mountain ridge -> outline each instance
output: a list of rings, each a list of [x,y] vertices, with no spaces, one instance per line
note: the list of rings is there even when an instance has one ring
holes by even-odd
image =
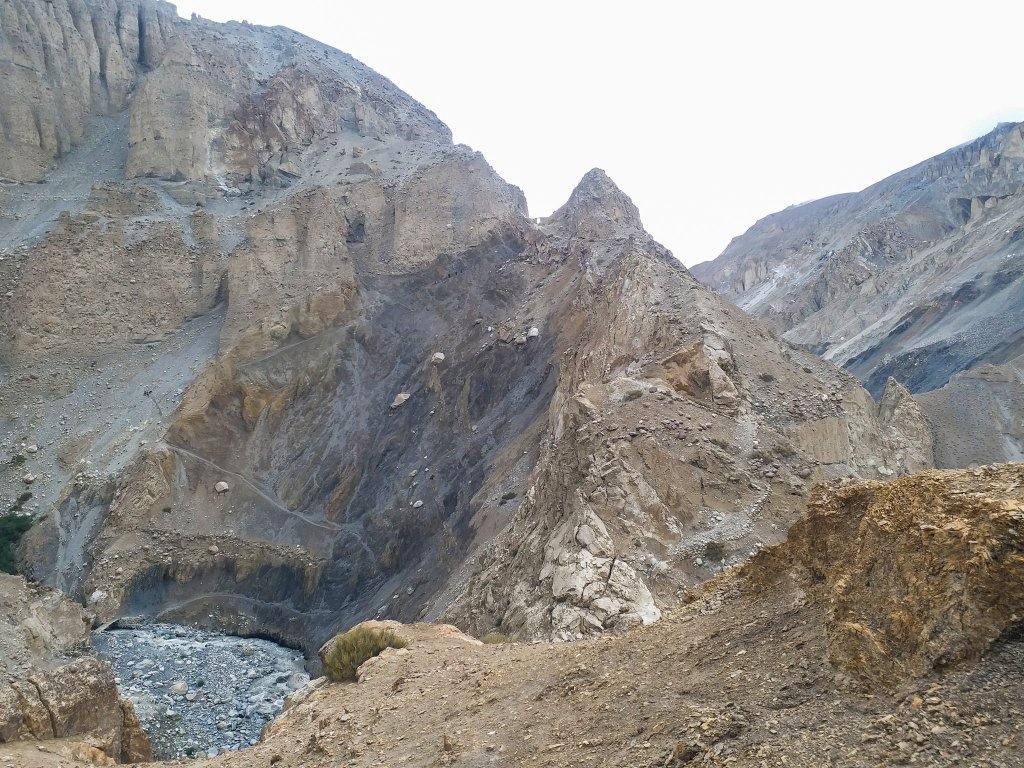
[[[932,675],[932,655],[908,641],[914,668],[901,677],[867,652],[902,640],[855,631],[826,609],[831,592],[854,604],[868,569],[847,529],[863,516],[865,539],[887,563],[928,532],[908,510],[900,547],[876,533],[887,526],[878,499],[928,499],[939,486],[983,495],[938,521],[958,532],[975,526],[1011,554],[1017,495],[1012,467],[924,476],[937,459],[978,462],[1003,442],[958,443],[955,404],[930,404],[888,375],[871,395],[851,373],[793,343],[705,287],[646,231],[633,201],[599,168],[587,172],[560,209],[539,220],[528,217],[525,197],[424,107],[352,58],[284,29],[173,18],[167,4],[151,0],[11,0],[1,13],[0,59],[16,89],[0,151],[0,496],[4,507],[36,521],[17,549],[22,574],[76,601],[93,627],[156,620],[273,639],[314,655],[334,635],[364,621],[400,622],[427,653],[389,653],[377,661],[396,697],[410,681],[461,673],[502,653],[554,683],[516,688],[516,697],[543,699],[574,674],[563,663],[575,654],[621,649],[648,673],[661,658],[682,682],[694,671],[670,643],[691,621],[705,633],[686,650],[717,655],[719,632],[765,649],[792,617],[815,654],[807,687],[782,650],[765,655],[787,681],[758,704],[762,714],[797,696],[799,718],[821,718],[814,697],[848,690],[857,658],[888,681]],[[363,732],[363,716],[318,721],[315,707],[369,690],[328,688],[309,687],[256,751],[218,758],[218,764],[366,761],[401,742]],[[707,729],[615,730],[619,764],[636,764],[636,736],[658,745],[645,764],[676,765],[732,758],[735,704],[716,700]],[[422,738],[441,763],[481,764],[508,747],[465,734],[430,733]],[[981,631],[971,626],[942,640],[968,642],[971,660],[1013,621],[1001,613]],[[414,624],[441,619],[479,636],[495,633],[539,643],[485,651],[454,629]],[[951,380],[950,386],[1015,387],[1019,379],[995,374]],[[79,758],[57,737],[25,765]],[[811,550],[816,529],[842,557],[825,567]],[[704,688],[741,685],[717,658]],[[414,740],[454,714],[438,700]],[[61,103],[59,74],[79,74],[77,98]],[[862,603],[883,618],[893,607],[867,588]],[[837,631],[849,658],[833,667],[827,658]],[[987,570],[976,580],[982,613],[993,581]],[[578,759],[552,731],[550,755]],[[637,651],[652,637],[664,655],[645,659]],[[326,747],[317,741],[328,726],[347,734]],[[980,225],[1002,210],[980,202]],[[560,729],[578,713],[559,705]],[[983,669],[1001,680],[1003,663]],[[139,734],[125,713],[129,742]]]
[[[787,209],[764,218],[732,242],[719,258],[692,268],[697,278],[772,326],[787,339],[850,369],[877,398],[891,376],[918,394],[955,386],[950,377],[987,365],[1006,366],[1010,377],[1024,337],[1024,310],[1020,302],[1024,260],[1019,244],[1024,225],[1024,123],[1004,123],[988,134],[893,175],[857,193],[822,200],[797,210]],[[1016,459],[1017,449],[992,446],[971,459],[980,463]],[[1003,387],[987,396],[1000,409],[1014,411],[1016,396]],[[929,415],[937,429],[948,423],[951,417],[945,410]],[[965,431],[985,430],[987,411]],[[952,448],[942,461],[954,462]],[[921,400],[936,405],[936,397]]]

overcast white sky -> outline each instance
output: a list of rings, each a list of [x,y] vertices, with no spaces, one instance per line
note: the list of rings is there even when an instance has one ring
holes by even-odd
[[[995,0],[980,4],[899,0],[846,2],[682,2],[638,0],[632,2],[396,0],[358,3],[305,0],[179,0],[179,14],[291,27],[351,54],[383,74],[435,112],[451,127],[456,140],[483,152],[499,173],[526,192],[532,216],[546,215],[563,202],[582,175],[592,167],[603,167],[638,205],[648,230],[688,265],[712,258],[758,218],[794,203],[859,188],[987,131],[1001,120],[1024,120],[1020,56],[1024,3]]]

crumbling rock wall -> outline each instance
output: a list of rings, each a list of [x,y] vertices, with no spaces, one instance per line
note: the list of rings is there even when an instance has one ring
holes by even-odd
[[[924,472],[887,483],[872,482],[818,486],[809,500],[807,518],[794,525],[784,546],[762,557],[776,568],[797,565],[810,575],[812,595],[829,605],[826,619],[830,659],[836,666],[869,683],[890,684],[979,657],[998,636],[1017,625],[1024,607],[1020,590],[1024,560],[1020,531],[1024,518],[1024,467],[1017,464],[987,466],[974,470]]]
[[[149,741],[142,730],[131,703],[120,699],[112,670],[108,664],[93,657],[81,655],[88,644],[90,620],[79,607],[58,592],[28,585],[21,577],[0,576],[0,602],[3,608],[0,644],[8,678],[0,687],[0,743],[23,739],[78,739],[108,758],[121,762],[147,761],[152,759]]]
[[[117,113],[127,106],[140,73],[160,63],[168,39],[173,37],[176,14],[171,4],[144,0],[55,0],[43,3],[30,0],[11,0],[0,9],[0,61],[6,90],[0,112],[3,131],[0,140],[0,178],[18,181],[40,181],[57,160],[83,141],[91,115]]]

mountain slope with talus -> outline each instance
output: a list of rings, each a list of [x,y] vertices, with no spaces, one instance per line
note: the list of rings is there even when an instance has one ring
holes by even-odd
[[[851,376],[774,336],[704,288],[645,232],[633,202],[601,171],[588,172],[564,207],[539,223],[527,217],[524,197],[467,147],[452,144],[449,130],[428,110],[352,58],[284,29],[178,19],[166,3],[56,1],[5,5],[4,66],[17,68],[18,104],[37,104],[38,130],[11,130],[4,138],[0,338],[4,496],[40,518],[19,550],[23,572],[85,602],[101,622],[139,615],[268,636],[311,651],[334,632],[370,617],[407,620],[444,615],[477,632],[497,627],[521,637],[574,638],[652,622],[690,586],[782,537],[815,480],[846,476],[885,478],[931,466],[932,434],[908,392],[894,383],[877,405]],[[93,72],[79,103],[53,97],[66,70]]]
[[[773,327],[788,340],[820,354],[854,373],[876,397],[891,376],[917,394],[944,388],[945,395],[922,399],[935,428],[947,432],[940,462],[944,467],[1020,458],[1019,437],[973,449],[954,447],[962,430],[1005,432],[1021,389],[1005,385],[1015,379],[1012,361],[1024,351],[1024,249],[1024,125],[1003,123],[987,135],[896,174],[860,192],[832,197],[784,210],[764,218],[731,243],[718,258],[693,268],[699,280]],[[1010,366],[994,377],[1001,383],[982,395],[977,390],[992,375],[973,372],[983,366]],[[949,402],[954,411],[970,411],[974,417],[950,434]],[[970,391],[954,377],[962,373],[972,378]],[[991,403],[994,407],[977,409],[979,402]]]

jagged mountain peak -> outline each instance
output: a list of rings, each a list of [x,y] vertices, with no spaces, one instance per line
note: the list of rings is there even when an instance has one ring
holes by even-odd
[[[594,168],[586,173],[575,187],[566,203],[552,214],[551,220],[565,224],[573,236],[596,239],[621,237],[642,232],[643,227],[638,210],[631,200],[601,168]]]

